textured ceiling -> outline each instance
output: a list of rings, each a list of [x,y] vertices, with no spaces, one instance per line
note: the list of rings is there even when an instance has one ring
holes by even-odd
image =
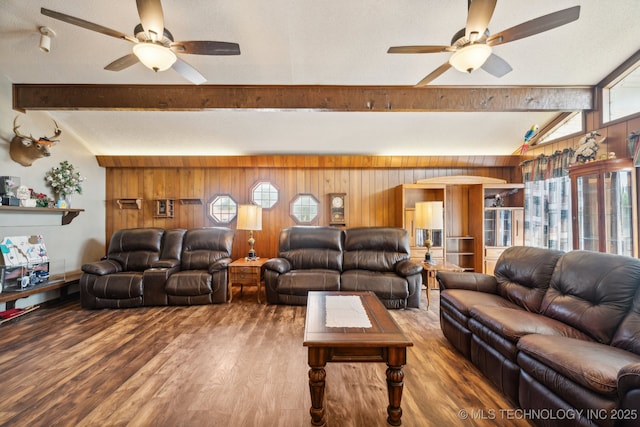
[[[467,4],[466,0],[329,0],[325,1],[297,0],[248,1],[227,0],[163,1],[165,24],[177,40],[220,40],[240,43],[241,56],[181,56],[208,78],[205,84],[412,85],[447,60],[449,54],[387,55],[389,46],[421,44],[449,44],[453,34],[465,25]],[[141,154],[177,154],[228,155],[274,153],[446,155],[471,154],[509,154],[516,150],[530,124],[545,124],[555,113],[343,113],[300,111],[243,111],[226,110],[194,112],[66,111],[50,112],[66,131],[79,136],[92,153],[104,155]],[[131,34],[139,21],[134,0],[87,1],[75,0],[5,0],[0,3],[0,73],[11,83],[185,84],[185,80],[172,70],[155,74],[140,64],[116,73],[102,68],[130,51],[132,44],[40,15],[41,6]],[[489,28],[494,33],[539,16],[580,4],[580,20],[548,32],[495,47],[494,52],[510,63],[514,71],[499,79],[480,70],[468,75],[451,69],[432,83],[436,85],[594,85],[640,48],[637,29],[640,6],[639,0],[600,1],[596,0],[499,0]],[[47,55],[38,50],[38,26],[50,26],[57,34]]]

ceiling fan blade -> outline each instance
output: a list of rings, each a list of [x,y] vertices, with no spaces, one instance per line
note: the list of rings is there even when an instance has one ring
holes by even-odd
[[[492,53],[489,57],[481,67],[483,70],[496,77],[501,77],[512,71],[512,67],[502,58]]]
[[[490,36],[487,40],[487,44],[494,46],[520,39],[544,32],[577,20],[580,13],[580,5],[569,8],[536,18]]]
[[[193,83],[197,85],[204,83],[206,81],[205,77],[201,74],[193,67],[184,61],[178,58],[172,67],[178,73],[183,77]]]
[[[133,37],[120,32],[94,23],[72,16],[44,8],[41,8],[41,14],[74,25],[120,39],[124,39],[133,42],[137,42],[137,40]]]
[[[402,46],[390,47],[386,53],[400,53],[404,54],[425,53],[437,53],[455,50],[452,46],[447,46],[428,45],[424,46]]]
[[[447,61],[420,81],[414,86],[422,86],[426,85],[441,75],[448,70],[451,66],[449,62]]]
[[[160,0],[136,0],[138,12],[142,26],[147,33],[149,33],[149,37],[154,41],[162,39],[164,32],[164,21],[162,5]]]
[[[472,0],[470,3],[465,30],[465,34],[466,38],[473,42],[477,41],[485,32],[489,24],[489,22],[494,12],[497,0]]]
[[[135,54],[131,53],[119,58],[107,65],[104,69],[111,71],[120,71],[133,65],[139,62],[138,58]]]
[[[237,43],[210,41],[180,41],[178,42],[171,43],[170,48],[178,53],[207,55],[240,55],[240,48]]]

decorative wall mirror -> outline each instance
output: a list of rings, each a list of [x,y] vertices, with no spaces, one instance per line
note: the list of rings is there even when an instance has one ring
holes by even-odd
[[[279,197],[279,193],[278,189],[269,182],[259,182],[251,188],[251,199],[253,203],[259,205],[264,209],[268,209],[273,207],[277,202]]]
[[[210,218],[215,222],[222,224],[227,224],[233,221],[237,214],[237,203],[233,198],[228,195],[217,195],[210,201],[207,213]]]
[[[298,194],[292,201],[290,205],[290,215],[298,224],[306,224],[310,223],[316,219],[318,215],[319,202],[312,194]]]

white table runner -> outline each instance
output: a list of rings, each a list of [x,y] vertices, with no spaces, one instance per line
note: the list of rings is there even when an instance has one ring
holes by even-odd
[[[326,309],[326,327],[352,327],[371,328],[372,326],[369,318],[366,312],[359,296],[349,295],[337,296],[326,296],[326,301],[325,305]]]

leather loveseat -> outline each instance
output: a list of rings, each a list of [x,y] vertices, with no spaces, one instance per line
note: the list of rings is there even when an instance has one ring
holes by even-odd
[[[532,247],[513,247],[506,250],[497,262],[493,276],[476,273],[438,272],[441,289],[440,320],[444,336],[512,401],[523,409],[529,420],[540,426],[555,426],[561,418],[563,426],[603,426],[640,425],[640,259],[587,251],[562,252]]]
[[[279,238],[279,246],[278,257],[266,261],[264,274],[267,303],[277,303],[305,305],[308,291],[373,291],[387,308],[398,308],[419,307],[422,278],[421,274],[422,266],[409,260],[409,244],[406,230],[392,227],[360,227],[343,230],[335,227],[315,226],[292,226],[281,231]]]
[[[226,302],[227,296],[227,266],[230,262],[234,233],[231,229],[222,227],[203,227],[186,230],[182,229],[139,228],[118,230],[112,236],[106,257],[99,261],[83,265],[80,286],[81,305],[86,308],[120,308],[165,305],[188,305]]]

